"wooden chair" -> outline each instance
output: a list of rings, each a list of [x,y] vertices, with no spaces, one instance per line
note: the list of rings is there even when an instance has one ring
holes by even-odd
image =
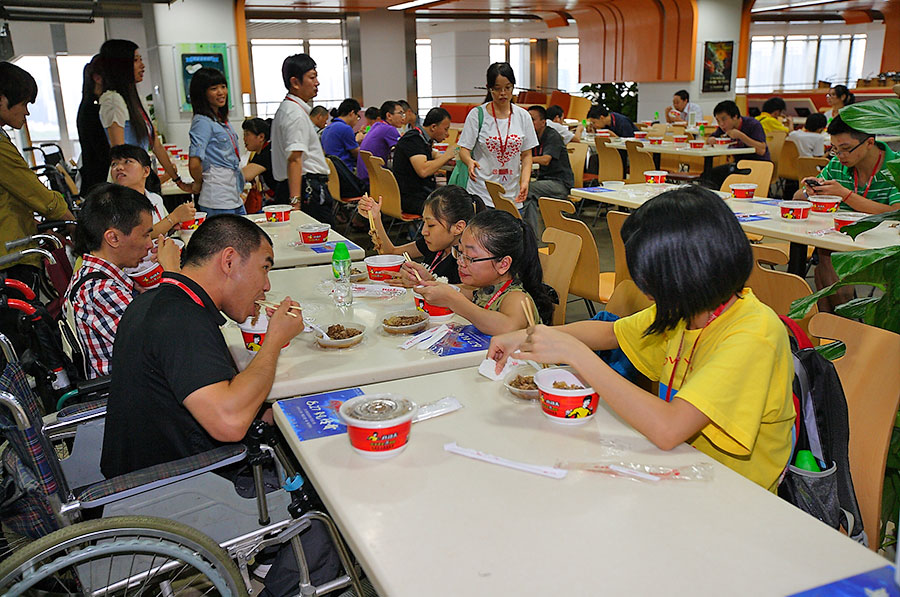
[[[385,164],[383,159],[374,156],[370,151],[360,150],[359,154],[369,174],[369,196],[376,199],[379,195],[378,182],[376,178],[372,173],[376,171]]]
[[[550,246],[548,253],[538,253],[543,272],[543,281],[556,291],[559,297],[559,303],[554,309],[551,325],[560,325],[565,324],[567,300],[574,270],[576,266],[576,260],[574,256],[580,253],[582,240],[579,236],[556,228],[546,228],[541,239]]]
[[[657,169],[652,158],[651,154],[638,151],[638,148],[643,148],[643,143],[634,141],[626,141],[625,144],[629,162],[629,172],[626,182],[630,184],[640,183],[644,183],[645,180],[643,172]]]
[[[805,279],[797,275],[765,267],[763,264],[774,265],[785,265],[788,261],[788,255],[778,248],[765,245],[753,245],[754,264],[749,278],[745,285],[751,288],[758,299],[771,308],[779,315],[787,315],[794,300],[807,296],[812,292]],[[815,306],[808,316],[797,322],[804,331],[808,331],[809,320],[818,312]]]
[[[777,165],[777,173],[776,177],[788,180],[799,181],[799,155],[797,147],[793,140],[787,138],[783,144],[781,151],[780,158]]]
[[[601,182],[605,180],[611,180],[620,181],[625,180],[622,160],[618,150],[607,145],[608,139],[600,136],[595,136],[595,145],[598,157],[598,178]]]
[[[634,281],[629,279],[621,282],[617,285],[609,301],[606,306],[606,311],[619,317],[626,317],[644,309],[652,305],[653,301],[646,295],[639,290]]]
[[[621,234],[622,227],[629,214],[618,211],[611,211],[607,213],[607,222],[612,244],[614,259],[615,283],[617,287],[623,280],[631,280],[630,272],[628,270],[624,243]]]
[[[900,335],[827,313],[819,313],[809,321],[809,330],[815,337],[843,341],[846,345],[846,355],[834,361],[847,401],[850,433],[849,456],[851,474],[865,529],[869,538],[870,548],[874,551],[878,549],[883,485],[887,454],[900,400]]]
[[[815,177],[819,175],[820,171],[828,162],[830,158],[824,157],[800,157],[798,160],[798,176],[800,180],[809,177]]]
[[[584,299],[589,314],[593,316],[596,312],[592,302],[607,303],[615,287],[615,272],[600,272],[598,248],[589,227],[581,220],[567,217],[563,214],[574,214],[575,208],[571,202],[543,197],[538,200],[545,227],[551,227],[575,234],[581,238],[582,242],[570,287],[568,292]]]
[[[781,154],[787,134],[785,131],[774,131],[767,134],[766,139],[771,159],[777,169],[777,166],[781,158]]]
[[[460,134],[460,129],[455,129],[451,128],[448,133],[448,137],[443,141],[451,147],[456,144]]]
[[[510,213],[518,219],[522,219],[521,215],[515,203],[511,200],[504,197],[503,194],[505,190],[501,184],[491,181],[486,181],[485,184],[493,202],[495,208]]]
[[[587,98],[575,95],[571,96],[567,114],[567,118],[581,121],[587,118],[587,114],[591,107],[591,101]]]
[[[327,185],[330,193],[334,201],[334,215],[343,207],[347,210],[348,217],[345,231],[349,231],[354,211],[354,207],[362,197],[342,198],[340,194],[340,182],[337,171],[331,158],[326,156],[326,162],[329,168],[329,176]]]
[[[721,185],[720,190],[726,192],[730,192],[729,185],[739,183],[753,183],[757,184],[756,196],[761,197],[768,197],[774,171],[774,165],[772,162],[756,160],[740,160],[737,164],[738,169],[749,169],[752,171],[748,174],[730,174]]]
[[[374,178],[377,182],[378,194],[382,201],[381,214],[388,216],[392,220],[388,230],[388,234],[396,223],[405,223],[422,220],[422,215],[403,213],[401,205],[401,198],[398,185],[393,173],[379,164],[374,170],[369,170],[370,180]],[[384,162],[379,158],[372,157],[372,163]]]
[[[569,160],[574,177],[574,188],[583,188],[585,176],[584,172],[587,158],[588,147],[585,143],[573,142],[566,145]],[[594,177],[597,175],[590,175]]]

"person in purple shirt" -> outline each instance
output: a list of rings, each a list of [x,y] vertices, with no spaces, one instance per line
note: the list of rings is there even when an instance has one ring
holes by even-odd
[[[357,135],[353,129],[359,119],[359,114],[361,107],[358,100],[351,98],[343,100],[337,110],[337,116],[323,131],[321,135],[321,141],[323,149],[326,155],[332,155],[341,159],[352,172],[358,158],[359,146]]]
[[[400,137],[399,130],[405,120],[405,112],[402,106],[397,102],[389,100],[382,104],[380,111],[380,118],[365,136],[359,148],[362,151],[369,151],[373,156],[382,158],[387,166],[389,161],[391,149],[395,146]],[[368,180],[369,174],[360,156],[357,160],[357,176],[363,180]]]
[[[735,161],[747,159],[754,160],[771,161],[770,155],[766,140],[766,135],[759,121],[751,117],[741,116],[740,111],[735,102],[727,100],[719,103],[715,106],[713,112],[719,126],[707,141],[712,144],[712,138],[725,136],[730,137],[733,141],[730,147],[739,148],[752,148],[756,151],[751,154],[742,154],[735,156]],[[735,162],[730,162],[723,165],[712,168],[705,172],[699,181],[701,185],[718,191],[727,176],[733,173],[743,174],[750,171],[738,169]]]

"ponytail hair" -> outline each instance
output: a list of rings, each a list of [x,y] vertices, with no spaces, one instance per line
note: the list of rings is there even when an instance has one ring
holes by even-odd
[[[834,95],[840,99],[844,104],[846,106],[850,105],[855,103],[856,99],[855,95],[849,91],[848,87],[844,85],[835,85],[831,88],[834,90]]]
[[[513,279],[517,279],[523,284],[524,288],[534,301],[542,322],[552,322],[553,302],[543,282],[543,273],[539,258],[536,237],[528,224],[508,213],[497,209],[489,209],[475,215],[469,223],[468,228],[485,250],[499,258],[509,255],[513,261],[509,271]]]
[[[424,206],[429,208],[434,217],[449,228],[451,226],[459,221],[469,222],[477,214],[487,209],[482,199],[478,196],[467,192],[464,188],[454,185],[447,185],[438,188],[431,193],[426,200]]]

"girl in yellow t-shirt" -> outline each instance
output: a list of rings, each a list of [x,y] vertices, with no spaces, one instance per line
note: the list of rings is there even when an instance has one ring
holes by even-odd
[[[641,206],[626,221],[622,230],[628,268],[636,285],[657,303],[649,308],[615,322],[583,321],[555,328],[541,326],[494,337],[488,353],[501,368],[510,354],[545,363],[570,364],[618,414],[661,449],[669,450],[685,442],[773,492],[790,455],[795,414],[791,397],[793,368],[787,332],[776,314],[744,287],[752,266],[752,250],[732,211],[714,194],[698,187],[684,187],[665,192]],[[659,384],[659,396],[653,396],[612,371],[593,351],[621,348],[640,372]]]

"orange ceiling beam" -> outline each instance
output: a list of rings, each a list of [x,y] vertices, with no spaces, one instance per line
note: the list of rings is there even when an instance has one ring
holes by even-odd
[[[737,69],[736,74],[736,78],[746,78],[748,72],[749,56],[750,38],[751,10],[755,4],[755,0],[744,0],[742,10],[740,32],[738,47]]]
[[[900,0],[890,0],[882,10],[884,16],[885,28],[884,44],[881,65],[881,72],[892,72],[900,71]]]
[[[242,93],[250,93],[252,89],[252,83],[249,50],[249,46],[247,38],[245,7],[245,0],[235,0],[234,9],[234,15],[236,38],[236,45],[241,87]]]

